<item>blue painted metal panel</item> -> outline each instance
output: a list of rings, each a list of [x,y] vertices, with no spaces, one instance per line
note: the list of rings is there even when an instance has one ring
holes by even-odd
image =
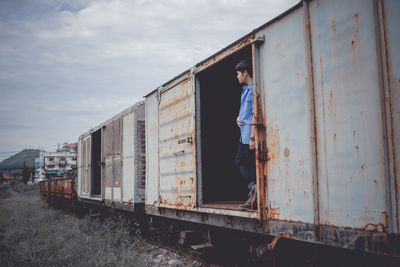
[[[383,105],[379,80],[379,71],[375,29],[374,5],[373,1],[357,0],[359,1],[314,1],[310,3],[310,9],[312,40],[312,50],[316,104],[316,118],[318,161],[320,222],[324,225],[331,225],[382,231],[387,228],[386,210],[385,173],[385,163],[383,129],[384,122],[382,117]]]
[[[305,40],[302,9],[298,9],[281,20],[268,27],[265,32],[266,40],[260,51],[262,56],[261,83],[263,87],[266,113],[267,137],[267,143],[270,159],[268,163],[267,192],[268,218],[274,219],[314,223],[312,154],[311,149],[309,103],[307,93],[307,81]]]

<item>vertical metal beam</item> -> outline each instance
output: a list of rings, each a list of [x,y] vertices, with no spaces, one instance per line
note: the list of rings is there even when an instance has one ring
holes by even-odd
[[[157,115],[157,132],[158,130],[157,137],[157,141],[158,145],[157,152],[158,150],[157,159],[158,163],[157,165],[158,169],[157,178],[157,186],[158,198],[157,207],[160,203],[161,198],[160,187],[160,154],[159,150],[160,144],[160,126],[159,128],[160,121],[159,123],[160,117],[160,105],[162,96],[162,92],[164,89],[164,87],[160,86],[162,87],[159,87],[156,93],[158,103],[157,108],[158,110]]]
[[[266,232],[269,232],[268,227],[266,210],[267,210],[268,197],[267,168],[267,154],[266,123],[263,119],[263,108],[261,100],[264,98],[261,82],[261,61],[260,44],[264,41],[264,37],[263,37],[252,43],[252,53],[253,75],[253,93],[254,113],[257,123],[257,129],[255,135],[256,143],[255,141],[256,159],[256,173],[257,195],[257,211],[258,219],[264,221],[264,228]]]
[[[90,181],[89,196],[92,197],[93,195],[93,191],[94,177],[94,173],[93,169],[94,167],[92,163],[93,159],[93,135],[94,131],[91,131],[91,133],[89,135],[91,139],[90,148],[90,152],[89,152],[91,156],[90,159],[91,163],[90,161]]]
[[[195,128],[196,134],[195,138],[196,142],[196,152],[197,176],[197,205],[201,205],[203,202],[203,196],[202,169],[202,165],[201,142],[201,103],[200,80],[197,75],[193,74],[194,83],[194,88],[195,106],[196,104],[195,111]]]
[[[114,203],[114,170],[115,166],[114,165],[115,149],[114,144],[115,146],[114,137],[114,125],[115,121],[112,121],[112,159],[111,157],[112,163],[111,161],[112,170],[111,177],[112,177],[111,194],[111,202]]]
[[[86,168],[86,173],[85,186],[85,190],[88,190],[88,186],[89,172],[89,158],[88,154],[89,156],[88,143],[89,138],[90,134],[87,138],[86,136],[85,145],[86,152],[85,150],[86,163],[85,170]],[[86,191],[85,194],[87,194]]]
[[[137,131],[138,126],[137,124],[138,118],[137,109],[134,109],[133,112],[132,120],[133,132],[133,140],[134,148],[133,153],[134,163],[133,180],[134,178],[133,185],[133,199],[135,204],[135,201],[138,195],[139,178],[138,171],[138,164],[139,160],[138,153],[138,149],[139,143],[137,139],[138,139],[138,129]]]
[[[308,120],[308,125],[310,140],[310,147],[311,161],[310,161],[312,173],[312,183],[314,219],[314,225],[319,226],[320,222],[319,209],[319,192],[318,165],[317,142],[316,136],[317,136],[316,122],[315,105],[315,95],[313,67],[312,48],[312,40],[311,25],[308,2],[303,0],[303,23],[304,29],[305,51],[306,56],[305,60],[306,70],[306,92],[307,96]],[[315,236],[317,240],[320,240],[320,236],[319,227],[316,227],[316,231]]]
[[[105,198],[105,156],[104,151],[105,137],[104,139],[105,131],[105,127],[107,126],[103,126],[101,129],[101,167],[100,171],[101,183],[101,199],[104,200]]]
[[[379,72],[379,80],[381,100],[382,116],[382,127],[385,156],[385,175],[387,218],[388,228],[388,233],[399,232],[399,225],[397,209],[395,178],[394,163],[394,150],[392,122],[393,118],[391,112],[390,81],[390,71],[387,46],[387,41],[385,19],[385,12],[384,1],[380,0],[374,0],[375,23],[376,37],[377,56]]]
[[[119,118],[120,130],[120,137],[119,135],[120,141],[120,163],[119,168],[120,166],[119,174],[120,178],[119,176],[120,182],[119,181],[120,188],[120,203],[123,203],[123,179],[124,181],[123,170],[124,166],[123,161],[123,157],[124,153],[123,148],[123,124],[124,126],[123,119],[123,115]]]

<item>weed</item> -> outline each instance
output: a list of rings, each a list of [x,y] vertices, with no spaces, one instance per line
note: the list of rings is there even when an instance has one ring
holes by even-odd
[[[188,266],[192,265],[199,266],[199,263],[149,244],[138,236],[131,235],[128,228],[122,223],[108,218],[102,221],[96,218],[86,217],[79,219],[52,208],[48,206],[40,200],[39,186],[27,186],[23,184],[0,185],[0,266],[129,266]]]

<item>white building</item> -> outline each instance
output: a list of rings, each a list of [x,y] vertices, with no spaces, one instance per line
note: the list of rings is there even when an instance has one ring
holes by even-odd
[[[59,178],[64,177],[66,173],[75,169],[76,169],[77,159],[77,142],[72,144],[66,144],[61,148],[57,149],[55,152],[41,151],[40,154],[40,159],[39,176],[38,181],[46,180],[49,178]]]

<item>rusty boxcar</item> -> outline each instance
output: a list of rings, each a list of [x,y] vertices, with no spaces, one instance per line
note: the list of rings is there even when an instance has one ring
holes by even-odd
[[[399,176],[400,160],[400,32],[397,28],[400,23],[400,2],[395,0],[365,0],[339,1],[318,0],[301,2],[283,14],[250,33],[161,86],[146,96],[146,213],[153,215],[273,235],[283,234],[294,239],[339,247],[382,253],[390,252],[393,248],[392,241],[399,238],[400,228]],[[258,210],[240,210],[236,205],[246,198],[245,186],[232,160],[240,134],[235,123],[238,110],[241,89],[235,77],[234,65],[242,59],[249,59],[253,64],[255,112],[257,121],[256,144]],[[80,189],[80,194],[89,194],[89,189]]]
[[[78,167],[77,190],[78,200],[82,202],[101,203],[102,205],[116,207],[131,211],[136,211],[143,208],[145,188],[145,113],[144,101],[141,101],[80,136],[78,146]]]
[[[46,198],[49,200],[59,199],[66,200],[73,200],[76,198],[75,183],[75,178],[52,178],[54,179],[50,179],[43,181],[40,182],[40,190],[42,197]]]

